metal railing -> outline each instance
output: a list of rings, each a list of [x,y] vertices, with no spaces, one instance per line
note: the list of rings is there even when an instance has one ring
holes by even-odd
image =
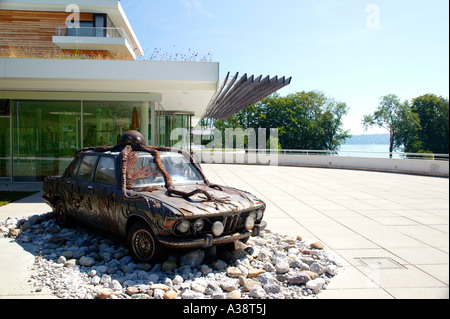
[[[325,150],[280,150],[280,154],[288,154],[311,155],[333,156],[346,157],[359,157],[382,158],[390,158],[390,154],[395,159],[411,159],[434,160],[442,160],[449,161],[449,154],[418,153],[396,152],[387,152],[355,150],[339,150],[335,151]]]
[[[209,152],[243,154],[271,154],[294,155],[309,155],[320,156],[355,157],[382,158],[389,158],[391,153],[387,152],[359,151],[358,150],[352,151],[311,150],[291,149],[237,149],[215,148],[212,149],[202,148],[200,149],[192,149],[196,152],[204,153]],[[432,160],[449,161],[449,154],[416,153],[392,152],[392,159],[409,159]]]
[[[130,43],[128,36],[123,28],[99,27],[89,27],[69,28],[65,26],[63,27],[56,27],[56,36],[65,36],[88,37],[96,37],[117,38],[125,38]]]

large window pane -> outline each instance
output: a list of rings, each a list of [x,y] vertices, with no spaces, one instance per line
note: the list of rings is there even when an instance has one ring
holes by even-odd
[[[118,144],[120,136],[125,132],[132,129],[139,130],[140,102],[112,102],[90,101],[83,101],[83,110],[84,118],[83,120],[84,126],[83,130],[84,134],[84,147],[105,146],[109,146]]]
[[[157,116],[156,122],[157,126],[156,134],[157,136],[156,146],[166,146],[165,139],[165,115],[164,117],[162,110]]]
[[[185,150],[189,149],[190,143],[190,135],[189,118],[190,116],[186,114],[174,114],[175,123],[174,128],[175,129],[179,129],[176,134],[172,137],[176,139],[175,140],[171,140],[172,146],[176,146],[178,148],[185,149]]]
[[[81,125],[80,102],[72,101],[22,101],[16,100],[12,102],[13,144],[13,171],[14,181],[41,181],[47,176],[62,174],[73,158],[75,151],[80,148],[81,136],[80,138]]]
[[[9,105],[9,100],[0,100],[0,117],[0,181],[10,181],[11,177],[11,168],[10,145],[10,128]]]
[[[176,147],[188,150],[190,147],[190,119],[191,115],[187,114],[168,112],[158,112],[157,117],[156,123],[157,123],[158,146]],[[178,129],[175,131],[173,130]]]

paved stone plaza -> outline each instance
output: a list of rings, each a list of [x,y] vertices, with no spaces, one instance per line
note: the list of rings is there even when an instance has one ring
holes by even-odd
[[[267,205],[265,218],[271,231],[294,236],[299,234],[308,242],[321,241],[340,258],[343,267],[327,289],[317,296],[321,298],[449,298],[449,183],[447,178],[353,170],[294,167],[242,165],[203,165],[206,175],[214,183],[223,184],[250,191],[265,201]]]
[[[342,266],[327,288],[318,295],[318,299],[337,298],[449,298],[449,184],[447,178],[353,170],[273,166],[209,164],[201,166],[211,182],[231,186],[252,192],[266,202],[267,208],[265,218],[271,231],[292,236],[300,235],[309,243],[321,240],[327,250],[334,252]],[[2,239],[0,243],[0,298],[29,298],[38,296],[30,293],[27,283],[35,257],[12,240]],[[38,194],[0,208],[0,218],[38,214],[51,211]],[[7,187],[2,184],[1,189],[40,189],[40,184],[12,184]]]

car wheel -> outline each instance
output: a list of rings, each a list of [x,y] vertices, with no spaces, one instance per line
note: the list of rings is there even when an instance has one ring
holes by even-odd
[[[56,204],[55,209],[56,221],[61,228],[65,228],[70,226],[70,218],[67,212],[66,208],[64,204],[60,199]]]
[[[133,224],[130,228],[127,235],[127,241],[129,250],[131,255],[136,262],[141,263],[148,263],[162,260],[164,256],[163,257],[163,252],[159,243],[156,239],[147,223],[140,221]]]

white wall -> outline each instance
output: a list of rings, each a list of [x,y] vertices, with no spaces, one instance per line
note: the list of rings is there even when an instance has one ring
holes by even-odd
[[[405,159],[371,158],[335,156],[303,155],[291,155],[277,154],[271,155],[271,162],[269,162],[269,157],[264,155],[259,158],[246,154],[234,154],[219,152],[206,152],[202,153],[196,153],[197,161],[201,158],[204,163],[224,163],[247,164],[286,165],[293,165],[321,167],[359,169],[407,173],[413,173],[426,174],[438,176],[449,176],[449,161],[444,161]]]
[[[316,165],[328,167],[335,167],[354,168],[365,169],[382,170],[400,172],[408,172],[421,173],[449,175],[449,161],[443,161],[422,160],[410,159],[400,159],[378,158],[349,157],[335,156],[322,156],[300,155],[280,155],[278,160],[280,164],[311,165]]]

